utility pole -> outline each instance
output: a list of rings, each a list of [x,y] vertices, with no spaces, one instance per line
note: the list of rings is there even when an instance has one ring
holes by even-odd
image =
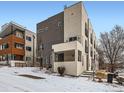
[[[93,81],[95,81],[95,59],[96,58],[92,59],[93,69]]]
[[[34,57],[34,46],[35,42],[34,39],[35,41],[35,36],[33,34],[33,67],[34,65],[34,60],[35,62]]]

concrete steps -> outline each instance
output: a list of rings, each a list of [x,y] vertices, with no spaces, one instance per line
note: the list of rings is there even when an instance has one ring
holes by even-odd
[[[84,77],[91,77],[93,73],[93,71],[85,71],[79,76]]]

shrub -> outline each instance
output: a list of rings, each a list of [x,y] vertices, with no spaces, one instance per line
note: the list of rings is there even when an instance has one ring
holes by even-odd
[[[66,67],[59,67],[57,68],[58,70],[59,75],[60,73],[60,76],[64,76],[65,68]]]

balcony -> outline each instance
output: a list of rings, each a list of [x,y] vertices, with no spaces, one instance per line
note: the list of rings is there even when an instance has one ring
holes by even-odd
[[[16,46],[15,48],[15,43],[18,43],[24,46],[25,42],[26,41],[22,38],[17,37],[13,34],[14,35],[10,35],[6,37],[1,39],[0,41],[0,45],[6,44],[7,42],[8,46],[8,47],[4,49],[2,48],[1,47],[0,54],[0,55],[7,54],[11,54],[24,55],[25,53],[24,47],[22,48],[23,47],[18,47]]]
[[[6,48],[8,49],[0,50],[0,55],[6,54],[10,54],[11,52],[11,48]]]
[[[14,43],[15,42],[23,44],[25,43],[25,39],[23,38],[18,37],[14,35],[12,35],[12,39]]]
[[[16,48],[12,48],[11,54],[21,55],[25,55],[25,50],[23,49],[24,50]]]
[[[15,42],[12,48],[12,54],[22,55],[26,55],[25,54],[24,44],[20,43],[17,43],[17,40],[16,42],[14,41]]]
[[[83,66],[82,51],[82,44],[81,44],[77,41],[71,41],[73,42],[68,42],[64,43],[56,44],[52,46],[53,52],[53,66],[54,72],[57,72],[57,68],[61,66],[64,66],[66,69],[66,74],[74,75],[77,76],[81,73],[83,69],[82,70]]]

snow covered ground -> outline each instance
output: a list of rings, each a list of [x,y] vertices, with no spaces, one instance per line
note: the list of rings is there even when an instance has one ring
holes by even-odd
[[[45,70],[39,71],[39,69],[37,68],[30,67],[18,68],[14,67],[10,68],[6,67],[0,67],[0,90],[1,92],[6,91],[6,92],[9,91],[13,92],[18,91],[28,91],[32,92],[42,91],[40,92],[49,91],[53,91],[51,92],[57,91],[61,92],[67,91],[71,92],[72,91],[80,91],[84,92],[88,91],[88,92],[92,91],[97,92],[97,91],[104,92],[111,91],[109,92],[118,91],[123,91],[124,93],[124,86],[120,86],[115,84],[110,84],[103,82],[105,83],[92,82],[94,81],[87,79],[89,78],[79,77],[73,77],[69,76],[61,77],[56,75],[58,74],[47,74],[46,75]],[[25,74],[38,76],[43,77],[46,79],[33,79],[25,77],[19,76],[17,76],[21,74]]]

